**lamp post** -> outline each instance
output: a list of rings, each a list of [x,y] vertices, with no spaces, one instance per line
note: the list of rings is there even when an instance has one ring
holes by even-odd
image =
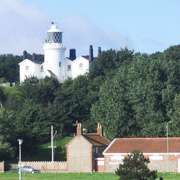
[[[168,132],[168,124],[172,122],[170,121],[168,122],[167,123],[167,160],[168,172],[170,172],[169,165],[169,145]]]
[[[19,180],[21,180],[21,146],[23,142],[23,140],[22,139],[18,139],[19,145]]]

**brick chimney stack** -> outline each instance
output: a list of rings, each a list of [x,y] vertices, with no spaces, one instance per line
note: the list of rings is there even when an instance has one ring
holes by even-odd
[[[97,130],[97,134],[102,136],[103,135],[102,124],[101,126],[99,122],[98,124]]]
[[[82,130],[81,123],[77,123],[77,136],[81,136],[82,134]]]

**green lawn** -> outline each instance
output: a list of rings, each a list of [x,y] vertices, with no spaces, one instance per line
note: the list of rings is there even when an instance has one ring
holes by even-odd
[[[22,161],[51,161],[51,149],[47,147],[51,146],[50,142],[47,143],[39,145],[35,152],[32,153],[34,154],[30,154],[25,156],[22,155]],[[68,136],[61,139],[57,140],[54,141],[54,146],[58,147],[54,150],[55,152],[55,156],[54,160],[57,161],[66,161],[66,144],[74,137],[68,137]],[[9,159],[4,161],[7,163],[17,163],[17,159]]]
[[[22,180],[59,180],[118,180],[119,178],[118,176],[113,173],[76,173],[45,173],[33,174],[29,174],[25,173],[27,174],[22,174]],[[1,173],[0,176],[0,180],[18,180],[19,176],[19,174],[17,173]],[[158,177],[161,175],[162,176],[164,180],[179,180],[180,178],[180,174],[162,174],[158,174]],[[158,179],[160,178],[156,178]]]
[[[99,173],[64,173],[47,173],[33,174],[29,174],[25,173],[27,174],[22,174],[22,180],[41,180],[39,179],[48,180],[103,180],[118,180],[118,176],[112,173],[103,173],[105,174]],[[1,174],[0,175],[0,180],[18,180],[18,173],[3,173]]]

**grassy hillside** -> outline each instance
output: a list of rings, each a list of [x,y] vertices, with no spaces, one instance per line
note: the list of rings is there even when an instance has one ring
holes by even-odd
[[[33,155],[29,156],[30,155],[22,157],[22,161],[51,161],[51,148],[48,147],[52,145],[51,144],[50,142],[48,143],[39,145],[36,152]],[[57,140],[54,141],[54,146],[56,146],[56,148],[54,150],[55,155],[54,160],[57,161],[65,161],[66,159],[66,144],[74,137],[64,137],[63,139]]]

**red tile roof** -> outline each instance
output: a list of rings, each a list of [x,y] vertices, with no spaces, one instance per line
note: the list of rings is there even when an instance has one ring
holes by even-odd
[[[109,146],[105,151],[104,153],[130,153],[134,150],[139,150],[144,153],[167,153],[167,138],[116,138]],[[180,152],[180,137],[169,137],[168,140],[169,148],[169,152],[174,153]]]
[[[82,135],[94,146],[108,146],[110,143],[106,138],[100,135]]]

